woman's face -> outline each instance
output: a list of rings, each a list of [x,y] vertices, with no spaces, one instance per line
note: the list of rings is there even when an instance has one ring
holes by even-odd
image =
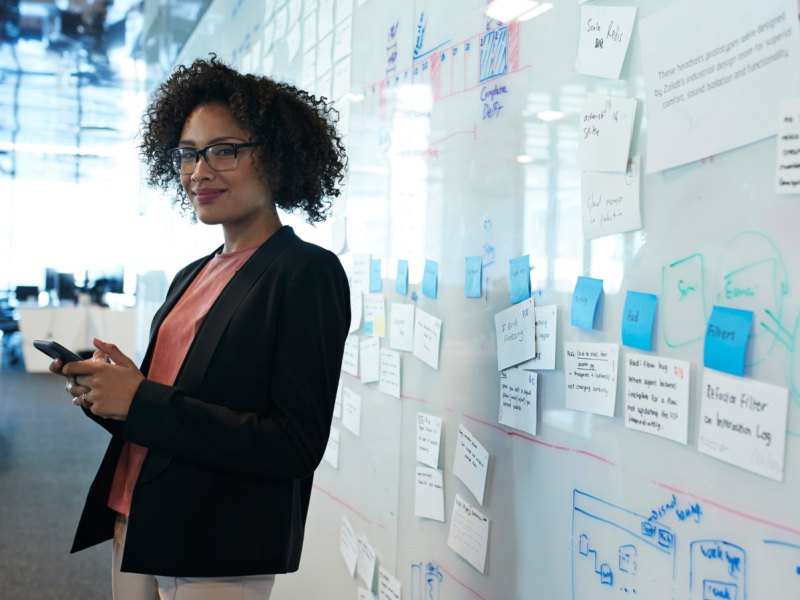
[[[263,177],[257,170],[253,155],[257,147],[238,148],[237,166],[232,170],[216,171],[209,166],[204,158],[200,157],[192,173],[180,175],[181,183],[200,221],[206,224],[219,224],[236,227],[244,227],[263,218],[275,210],[269,189]],[[199,149],[221,142],[246,143],[250,142],[250,134],[239,126],[226,106],[216,103],[199,105],[186,119],[178,146]]]

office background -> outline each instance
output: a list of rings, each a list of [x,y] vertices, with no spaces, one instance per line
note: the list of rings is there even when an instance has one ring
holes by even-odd
[[[106,296],[134,318],[133,353],[142,351],[142,331],[169,275],[189,259],[215,246],[218,235],[180,220],[165,197],[141,188],[133,137],[147,91],[173,67],[212,52],[243,70],[270,74],[335,101],[350,158],[349,180],[329,222],[314,229],[286,216],[304,237],[337,251],[351,276],[359,309],[341,382],[341,408],[327,458],[318,469],[301,571],[278,579],[274,598],[365,597],[420,599],[563,598],[789,598],[800,589],[800,473],[800,421],[795,350],[800,266],[796,262],[797,195],[775,193],[777,108],[772,133],[653,173],[655,117],[641,31],[683,2],[521,3],[515,18],[491,18],[484,0],[396,3],[380,0],[217,0],[213,2],[130,3],[126,24],[141,20],[137,46],[126,46],[114,93],[87,75],[62,78],[64,102],[83,98],[54,124],[69,123],[69,140],[20,143],[51,116],[52,87],[24,69],[4,69],[4,96],[21,98],[26,85],[35,80],[39,98],[15,103],[20,124],[6,132],[3,183],[13,219],[0,221],[0,285],[46,285],[47,269],[80,276],[124,266],[123,294]],[[740,381],[772,384],[786,392],[785,420],[773,434],[784,443],[780,467],[727,462],[700,450],[706,413],[705,330],[714,306],[751,311],[753,322]],[[637,102],[622,176],[639,191],[640,225],[589,240],[581,144],[589,95]],[[683,440],[634,429],[626,417],[633,355],[684,363],[689,384]],[[556,306],[548,324],[556,341],[553,367],[528,366],[535,382],[508,383],[520,370],[500,368],[496,314],[515,307],[528,291],[540,327],[546,306]],[[619,77],[588,75],[576,65],[584,6],[637,8]],[[607,353],[616,379],[609,415],[568,406],[573,371],[566,347]],[[17,439],[52,421],[43,406],[61,402],[59,385],[33,374],[38,404],[5,411],[5,435]],[[629,292],[651,294],[657,301],[650,349],[624,344],[624,314]],[[573,323],[578,277],[601,281],[603,291],[588,326]],[[83,444],[71,453],[91,472],[98,434],[58,406],[58,425],[69,424]],[[77,507],[56,508],[59,534],[47,536],[53,560],[67,567],[83,557],[64,558]],[[30,493],[32,475],[10,458],[8,471],[33,523],[46,519]],[[734,36],[739,20],[709,0],[699,4],[696,31],[728,26]],[[534,390],[525,424],[498,416],[510,388]],[[427,336],[423,348],[401,342],[402,309],[413,307]],[[797,66],[797,3],[774,0],[769,9],[787,14],[789,61]],[[69,484],[81,498],[80,476],[59,462],[59,485],[47,484],[50,497]],[[12,578],[31,581],[42,575],[35,548]],[[18,370],[0,374],[4,399],[25,384]],[[103,128],[91,119],[107,117],[107,153],[86,149]],[[697,34],[674,30],[674,45],[694,43]],[[77,586],[106,573],[102,568],[69,579]],[[745,130],[756,115],[740,115],[729,128]],[[796,77],[785,81],[785,96],[800,94]],[[374,375],[375,347],[390,352]],[[530,287],[518,288],[520,258]],[[14,556],[14,538],[5,537],[4,552]],[[419,498],[425,489],[436,492],[422,507]],[[92,93],[105,102],[84,108]],[[82,61],[83,49],[60,60]],[[40,117],[21,118],[37,104]],[[136,304],[126,308],[126,295],[135,292]],[[48,447],[31,444],[39,458]]]

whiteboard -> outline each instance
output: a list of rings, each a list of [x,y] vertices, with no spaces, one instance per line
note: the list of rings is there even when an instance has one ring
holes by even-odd
[[[278,578],[274,598],[355,598],[366,583],[349,572],[339,549],[342,516],[374,551],[377,564],[402,583],[402,599],[621,599],[794,598],[800,591],[800,355],[796,354],[800,306],[797,226],[800,197],[775,193],[775,135],[668,170],[640,175],[642,229],[586,241],[581,227],[581,173],[577,161],[580,110],[589,92],[638,100],[630,153],[647,159],[647,102],[638,22],[677,3],[618,2],[638,7],[637,22],[619,81],[583,75],[575,71],[581,3],[561,2],[540,17],[505,27],[484,17],[484,0],[392,2],[384,0],[213,1],[178,58],[182,63],[212,51],[241,68],[286,80],[337,101],[350,160],[346,191],[328,224],[311,229],[289,215],[284,218],[306,238],[337,250],[352,276],[355,257],[379,258],[385,304],[410,303],[442,321],[438,369],[403,351],[400,400],[380,392],[377,385],[343,373],[341,383],[362,398],[359,436],[334,421],[341,433],[338,469],[325,462],[318,469],[300,572]],[[790,393],[783,480],[776,481],[698,451],[706,322],[714,305],[747,308],[756,316],[747,355],[746,378],[787,388]],[[498,424],[500,387],[494,315],[509,307],[509,260],[528,254],[535,305],[557,305],[556,369],[539,372],[536,435]],[[627,291],[649,292],[659,298],[651,355],[690,362],[688,439],[685,445],[624,426],[624,355],[636,351],[621,344],[622,313]],[[620,361],[614,417],[566,409],[564,344],[575,342],[619,344]],[[444,472],[444,522],[414,516],[417,412],[443,419],[439,466]],[[489,519],[488,550],[483,574],[447,546],[456,494]],[[453,472],[459,426],[466,427],[489,452],[488,478],[482,504]],[[586,331],[569,324],[572,295],[579,275],[604,280],[595,328]],[[732,274],[767,264],[758,292],[744,298],[729,295]],[[482,297],[465,298],[465,257],[482,257]],[[439,264],[436,299],[423,294],[422,280],[426,259]],[[409,293],[397,294],[395,280],[399,260],[408,261]],[[501,61],[481,62],[481,41],[500,45]],[[678,282],[693,282],[691,301],[676,293]],[[565,117],[547,122],[538,115],[545,110],[561,111]],[[346,226],[346,244],[339,249],[333,231]],[[714,4],[700,1],[698,16]],[[685,32],[677,31],[673,43],[682,44]]]

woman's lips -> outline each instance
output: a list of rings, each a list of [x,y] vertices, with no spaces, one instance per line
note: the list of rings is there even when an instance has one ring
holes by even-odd
[[[193,192],[196,199],[199,204],[206,204],[211,203],[217,199],[223,192],[225,190],[217,189],[208,189],[200,188],[202,189],[197,189]]]

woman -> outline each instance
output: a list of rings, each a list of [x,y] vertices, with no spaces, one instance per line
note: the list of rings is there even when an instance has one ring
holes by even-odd
[[[344,151],[325,103],[287,84],[234,71],[213,57],[179,69],[158,89],[143,121],[141,152],[148,165],[148,183],[166,189],[178,182],[179,201],[203,223],[222,225],[224,244],[214,253],[188,265],[173,279],[164,304],[155,315],[141,371],[113,345],[96,339],[97,352],[91,360],[68,363],[54,362],[50,369],[68,377],[67,389],[87,414],[113,434],[110,444],[86,501],[72,552],[114,537],[114,598],[268,598],[275,574],[297,570],[314,471],[323,456],[328,437],[350,313],[348,281],[336,255],[300,240],[279,218],[275,207],[306,212],[309,223],[325,219],[325,196],[337,196],[345,165]]]

